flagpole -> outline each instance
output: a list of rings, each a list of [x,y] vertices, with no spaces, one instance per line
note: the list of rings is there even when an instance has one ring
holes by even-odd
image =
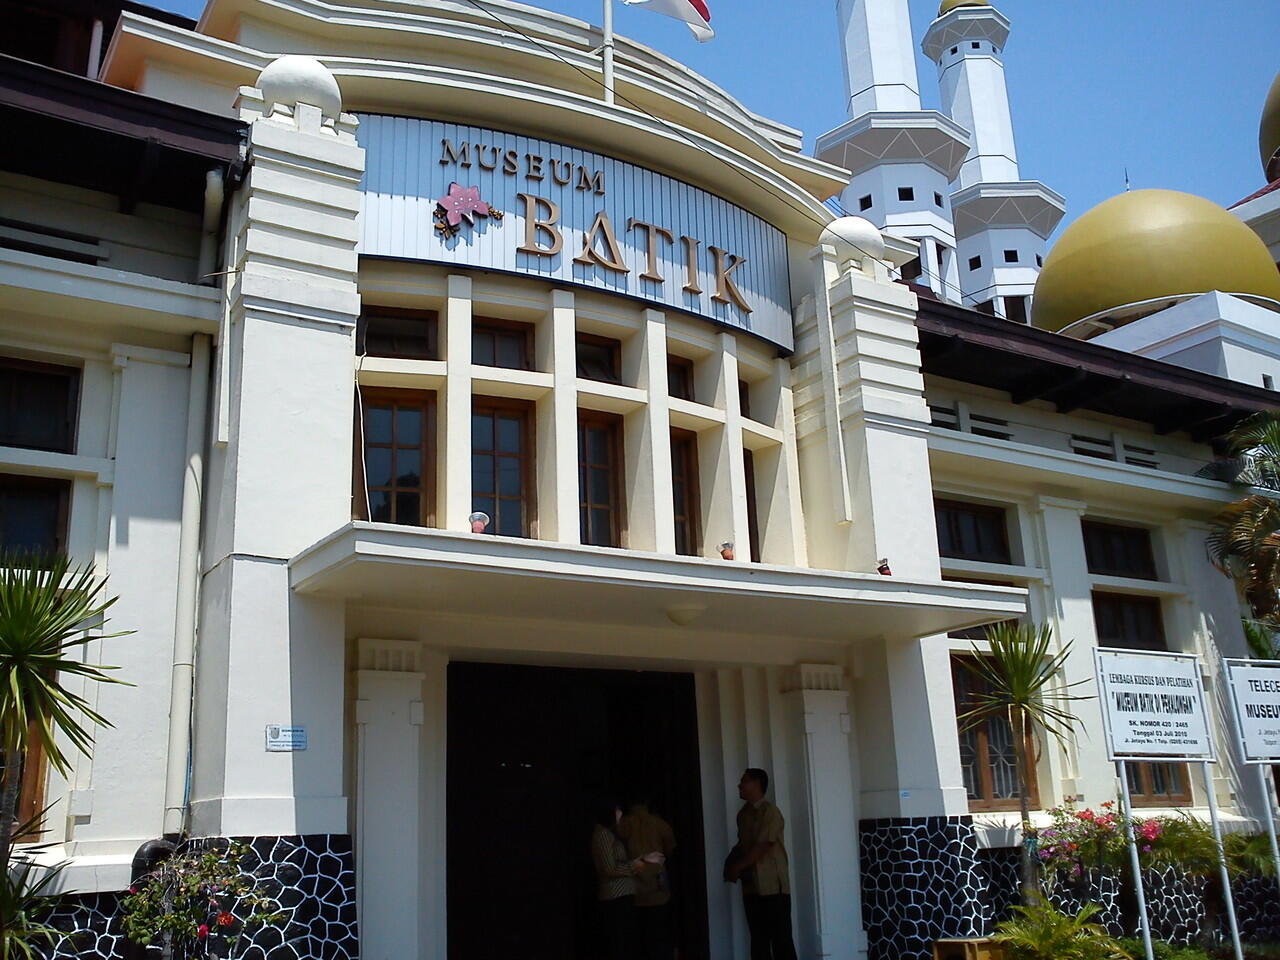
[[[613,0],[603,0],[603,40],[602,45],[604,96],[604,102],[609,105],[614,104],[614,41],[613,18]]]

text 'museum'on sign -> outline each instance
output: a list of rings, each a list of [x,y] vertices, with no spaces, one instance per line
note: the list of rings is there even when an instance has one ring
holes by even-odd
[[[1273,763],[1280,759],[1280,662],[1237,660],[1224,660],[1245,763]]]
[[[1110,759],[1213,760],[1214,754],[1198,658],[1190,654],[1143,653],[1127,650],[1097,649],[1095,655],[1099,695],[1108,741]]]
[[[360,115],[357,139],[366,152],[360,254],[512,272],[624,294],[750,332],[789,351],[793,346],[787,246],[783,233],[760,218],[708,192],[635,165],[548,141],[453,123],[377,115]],[[437,214],[460,202],[454,185],[479,192],[470,203],[491,211],[453,224]]]

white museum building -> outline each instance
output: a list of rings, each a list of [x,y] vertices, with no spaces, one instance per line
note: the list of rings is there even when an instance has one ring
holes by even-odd
[[[129,3],[5,4],[32,46],[0,62],[0,545],[61,549],[108,577],[115,629],[136,631],[86,650],[131,683],[90,692],[111,724],[65,779],[27,757],[25,801],[51,807],[49,858],[68,859],[65,956],[108,957],[121,947],[114,912],[140,847],[161,837],[246,837],[288,888],[288,923],[264,934],[257,957],[448,960],[590,957],[589,804],[603,793],[648,797],[674,827],[680,851],[670,861],[680,957],[743,960],[749,948],[738,890],[722,881],[744,767],[765,767],[787,822],[797,945],[804,957],[928,958],[933,939],[986,931],[1020,837],[1008,729],[957,730],[958,658],[984,625],[1018,617],[1048,624],[1073,649],[1062,682],[1091,681],[1096,645],[1245,656],[1240,599],[1205,553],[1207,522],[1236,493],[1201,474],[1223,433],[1256,411],[1280,409],[1280,189],[1265,190],[1231,211],[1172,190],[1128,192],[1081,216],[1049,247],[1066,201],[1019,171],[1002,61],[1011,23],[995,6],[945,0],[922,45],[938,66],[942,111],[922,110],[906,0],[839,0],[849,117],[806,155],[802,132],[770,120],[662,53],[617,36],[614,102],[603,96],[599,27],[510,0],[210,0],[198,23]],[[1113,800],[1118,788],[1095,704],[1083,703],[1077,744],[1039,744],[1033,808]],[[1231,828],[1257,830],[1268,809],[1221,724],[1213,789]],[[1129,783],[1142,809],[1204,811],[1204,787],[1180,764],[1139,764]],[[1280,85],[1262,125],[1269,180],[1280,182]]]

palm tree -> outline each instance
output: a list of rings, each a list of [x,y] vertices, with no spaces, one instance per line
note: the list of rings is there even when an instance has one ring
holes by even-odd
[[[1227,455],[1201,471],[1201,475],[1230,482],[1249,491],[1223,509],[1213,518],[1207,544],[1210,555],[1217,566],[1236,581],[1255,618],[1274,628],[1280,616],[1280,532],[1280,412],[1263,411],[1248,418],[1226,437]]]
[[[92,726],[110,724],[91,705],[89,700],[68,686],[68,681],[122,682],[108,674],[114,667],[91,665],[80,659],[82,648],[90,641],[125,636],[127,632],[105,634],[106,613],[117,598],[105,598],[106,579],[97,579],[92,564],[75,565],[65,556],[38,556],[26,552],[0,551],[0,757],[4,758],[0,779],[0,881],[9,882],[23,759],[36,746],[54,769],[64,776],[70,772],[70,760],[64,745],[87,755],[92,745]],[[9,942],[15,932],[0,928],[0,959],[20,954],[20,949]],[[39,830],[28,823],[23,830]]]
[[[1035,729],[1040,728],[1066,746],[1080,722],[1068,709],[1068,703],[1091,698],[1072,695],[1066,691],[1084,681],[1059,688],[1058,675],[1071,652],[1070,642],[1054,654],[1052,628],[1047,625],[1037,626],[1016,621],[1008,621],[987,627],[988,651],[974,645],[974,658],[960,661],[982,681],[981,688],[971,695],[972,708],[958,717],[965,731],[996,718],[1007,720],[1011,732],[1019,787],[1020,810],[1024,841],[1022,845],[1022,897],[1024,905],[1032,906],[1039,896],[1038,863],[1028,839],[1035,835],[1030,821],[1031,772],[1035,762],[1031,746]]]

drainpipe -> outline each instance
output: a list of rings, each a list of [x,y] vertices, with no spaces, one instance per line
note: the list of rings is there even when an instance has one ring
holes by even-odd
[[[195,334],[192,338],[185,462],[178,557],[176,604],[163,832],[166,837],[179,836],[184,832],[188,800],[195,641],[197,612],[196,606],[200,553],[200,539],[205,433],[210,375],[211,337],[207,334]]]
[[[224,178],[221,169],[213,169],[206,173],[202,228],[197,269],[196,284],[215,285],[218,279],[214,274],[216,257],[218,246],[218,237],[225,194]]]

